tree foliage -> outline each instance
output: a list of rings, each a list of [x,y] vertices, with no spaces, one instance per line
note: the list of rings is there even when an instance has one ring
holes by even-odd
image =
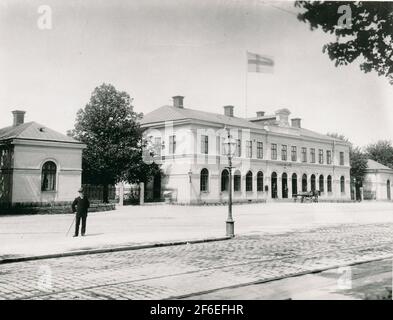
[[[360,63],[360,69],[367,73],[373,70],[377,72],[379,76],[384,76],[388,78],[391,84],[393,84],[393,41],[392,37],[393,27],[393,2],[377,2],[361,1],[355,2],[333,1],[296,1],[295,6],[304,10],[298,15],[298,19],[309,24],[312,30],[320,28],[326,33],[333,34],[336,36],[336,41],[329,42],[323,46],[323,52],[328,54],[330,59],[334,61],[336,66],[349,64],[358,59]],[[343,6],[348,6],[345,8],[350,8],[350,27],[346,27],[339,23],[340,19],[346,11],[342,11]]]
[[[367,157],[393,169],[393,148],[392,141],[385,140],[381,140],[376,143],[370,144],[366,146],[365,151],[367,155]]]
[[[129,94],[125,92],[117,91],[113,85],[104,84],[94,89],[89,101],[84,108],[78,111],[74,130],[70,131],[70,135],[82,142],[86,144],[87,148],[83,152],[83,160],[82,164],[83,172],[82,178],[84,183],[98,184],[106,186],[122,181],[133,183],[147,180],[147,178],[159,170],[158,165],[145,163],[142,158],[144,143],[142,136],[142,130],[138,122],[141,118],[143,114],[134,112]]]

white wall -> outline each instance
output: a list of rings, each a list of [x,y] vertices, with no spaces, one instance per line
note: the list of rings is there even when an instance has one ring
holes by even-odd
[[[81,184],[81,163],[82,151],[80,148],[58,147],[48,145],[44,146],[24,145],[15,145],[13,182],[12,199],[12,203],[28,202],[70,201],[74,199]],[[57,168],[56,191],[41,191],[41,171],[43,164],[47,161],[52,161],[56,163]]]

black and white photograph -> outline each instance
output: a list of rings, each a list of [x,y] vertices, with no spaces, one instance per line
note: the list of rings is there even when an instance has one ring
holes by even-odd
[[[223,318],[249,319],[246,301],[299,300],[392,300],[393,248],[393,2],[385,1],[142,0],[0,0],[0,300],[130,300],[142,300],[149,304],[144,313],[151,319],[183,319],[192,315],[200,319],[214,315]]]

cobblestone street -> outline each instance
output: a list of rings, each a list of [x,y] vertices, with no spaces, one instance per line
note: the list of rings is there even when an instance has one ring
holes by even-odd
[[[278,234],[242,235],[231,240],[100,254],[13,263],[0,265],[0,299],[154,299],[183,298],[219,289],[239,286],[294,275],[365,261],[393,257],[393,223],[378,223],[376,224],[346,224],[293,231]]]

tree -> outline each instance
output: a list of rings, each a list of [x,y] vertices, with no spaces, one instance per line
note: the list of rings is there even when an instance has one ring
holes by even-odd
[[[297,16],[299,20],[310,24],[311,31],[320,27],[325,33],[335,34],[337,40],[324,45],[322,50],[328,54],[331,60],[335,61],[336,66],[349,64],[358,59],[360,63],[360,69],[366,73],[373,70],[377,72],[379,76],[384,76],[388,78],[391,84],[393,84],[393,40],[392,36],[393,24],[393,2],[370,2],[366,1],[352,2],[345,2],[341,1],[337,2],[311,1],[296,1],[295,6],[305,10]]]
[[[328,133],[327,135],[337,139],[343,140],[344,141],[350,143],[350,150],[349,154],[350,158],[350,170],[351,182],[353,177],[356,179],[356,187],[359,188],[362,184],[367,166],[367,156],[359,147],[355,147],[344,135],[336,133]]]
[[[368,157],[369,158],[393,169],[393,149],[392,142],[387,140],[381,140],[376,143],[367,145],[365,148],[365,151]]]
[[[130,97],[126,92],[117,91],[113,85],[105,83],[94,89],[89,102],[85,107],[77,112],[75,127],[69,134],[80,141],[86,144],[87,148],[83,151],[82,166],[83,170],[82,179],[84,183],[103,185],[104,189],[103,201],[108,203],[108,185],[123,181],[134,183],[147,180],[151,175],[160,170],[156,164],[148,164],[143,161],[143,150],[145,143],[142,137],[142,130],[138,122],[143,114],[134,112]]]

